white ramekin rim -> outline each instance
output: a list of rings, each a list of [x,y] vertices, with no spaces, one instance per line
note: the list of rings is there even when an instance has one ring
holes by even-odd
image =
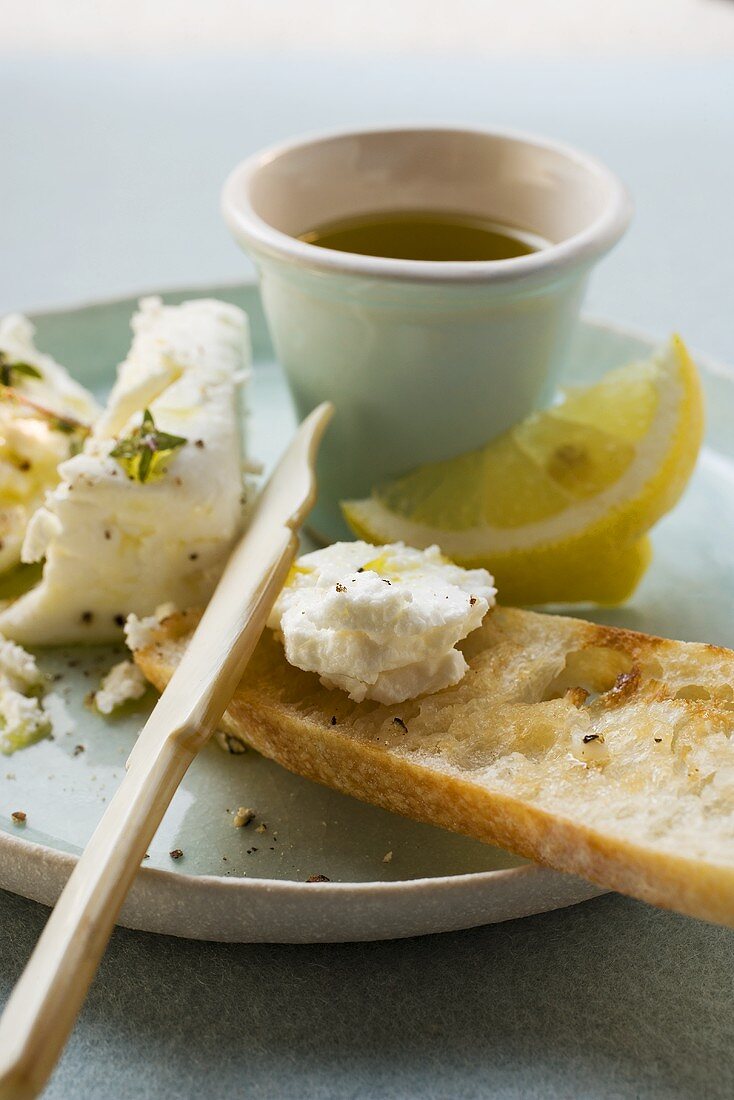
[[[591,265],[613,247],[625,232],[633,213],[633,204],[629,191],[620,178],[599,159],[563,142],[508,128],[423,123],[341,128],[309,133],[269,146],[246,158],[231,171],[222,188],[221,207],[225,221],[236,241],[255,256],[269,256],[300,268],[320,273],[419,283],[503,284],[546,276],[558,276],[568,269],[580,269]],[[256,174],[275,158],[294,150],[334,139],[399,132],[453,132],[501,138],[556,152],[606,183],[609,199],[602,213],[582,231],[536,252],[506,260],[458,262],[411,260],[365,256],[328,249],[304,242],[272,226],[255,211],[250,200],[250,185]]]

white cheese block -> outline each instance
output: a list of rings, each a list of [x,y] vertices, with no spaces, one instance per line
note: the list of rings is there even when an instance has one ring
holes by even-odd
[[[211,300],[194,300],[173,308],[153,298],[143,300],[133,321],[134,339],[103,414],[81,453],[60,465],[61,481],[30,523],[23,548],[23,561],[46,559],[41,583],[0,614],[0,631],[23,644],[50,644],[114,640],[122,635],[122,625],[129,612],[144,617],[166,600],[185,606],[200,604],[210,596],[242,524],[244,508],[242,422],[238,391],[250,365],[247,316],[234,306]],[[132,478],[110,452],[141,424],[145,408],[150,408],[157,429],[187,440],[162,462],[160,477],[144,482]]]
[[[22,545],[29,519],[42,503],[46,492],[58,482],[57,466],[72,455],[82,439],[80,432],[62,430],[61,423],[70,428],[66,417],[89,427],[101,411],[92,395],[82,386],[71,378],[62,366],[36,348],[34,341],[34,327],[27,318],[19,314],[12,314],[0,320],[0,359],[7,367],[14,397],[4,388],[0,390],[0,573],[18,564]],[[13,369],[13,363],[28,365],[41,375],[37,378]]]

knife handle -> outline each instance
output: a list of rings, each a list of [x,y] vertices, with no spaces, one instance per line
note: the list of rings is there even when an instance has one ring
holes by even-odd
[[[284,582],[293,557],[295,542],[292,532],[284,529],[278,555],[260,593],[253,613],[224,669],[218,665],[214,682],[207,676],[189,678],[189,701],[166,689],[140,735],[128,771],[73,871],[0,1018],[0,1100],[30,1100],[38,1095],[51,1073],[71,1031],[105,949],[120,910],[147,849],[187,769],[203,743],[215,729],[235,688],[227,673],[244,667],[262,632],[269,608]]]
[[[127,773],[72,873],[24,971],[11,996],[0,1021],[0,1100],[25,1100],[39,1094],[51,1072],[71,1030],[108,941],[120,909],[149,844],[193,756],[175,739],[164,741],[147,768],[135,768]]]

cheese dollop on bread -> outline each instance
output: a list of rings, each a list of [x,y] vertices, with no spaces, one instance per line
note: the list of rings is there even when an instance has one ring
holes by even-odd
[[[492,576],[484,569],[465,570],[444,558],[436,546],[419,551],[400,543],[377,547],[365,542],[341,542],[299,557],[270,616],[269,625],[283,642],[288,661],[298,668],[317,673],[324,687],[343,689],[356,703],[368,698],[388,705],[457,684],[469,668],[457,645],[479,626],[496,599]]]

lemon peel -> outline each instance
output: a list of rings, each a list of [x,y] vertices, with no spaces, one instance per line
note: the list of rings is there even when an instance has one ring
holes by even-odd
[[[557,405],[531,416],[479,450],[420,467],[400,479],[376,488],[369,499],[342,502],[344,516],[357,537],[376,543],[403,541],[420,549],[437,543],[446,555],[463,566],[489,568],[495,576],[503,603],[534,604],[556,602],[622,603],[634,590],[652,559],[647,531],[678,502],[693,471],[703,435],[703,396],[697,369],[682,340],[676,336],[648,359],[609,371],[597,384],[567,390]]]

